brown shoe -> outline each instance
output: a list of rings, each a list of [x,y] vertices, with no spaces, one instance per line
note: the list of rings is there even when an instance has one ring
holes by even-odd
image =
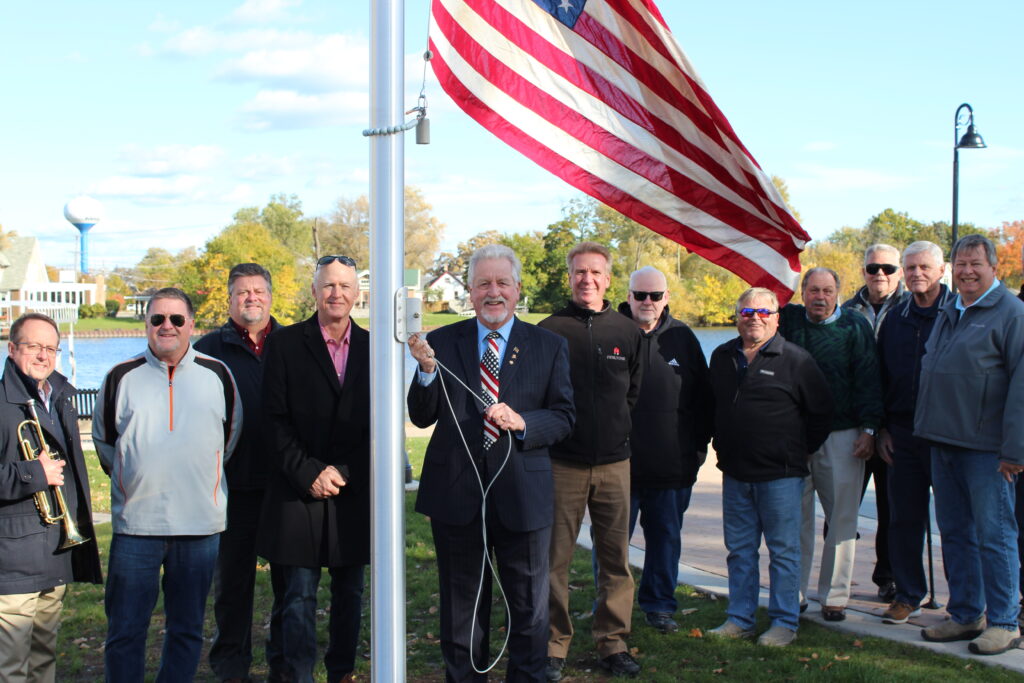
[[[913,607],[907,603],[899,602],[893,602],[883,615],[882,623],[887,624],[903,624],[908,622],[909,618],[917,617],[921,615],[921,611],[919,607]]]

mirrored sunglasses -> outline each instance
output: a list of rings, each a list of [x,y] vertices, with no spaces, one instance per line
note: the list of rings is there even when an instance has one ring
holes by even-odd
[[[773,310],[764,308],[744,308],[739,311],[740,316],[744,318],[753,318],[756,314],[759,319],[768,319],[773,314],[777,313],[777,310]]]

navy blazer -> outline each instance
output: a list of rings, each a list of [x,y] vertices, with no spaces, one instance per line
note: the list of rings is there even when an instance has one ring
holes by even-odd
[[[510,531],[527,532],[550,526],[553,521],[553,484],[548,447],[570,436],[576,418],[565,338],[517,319],[512,326],[499,373],[499,399],[521,415],[526,423],[525,439],[512,436],[511,458],[489,493],[500,522]],[[468,525],[480,513],[481,489],[456,425],[456,420],[474,457],[485,461],[485,484],[496,473],[507,452],[510,437],[506,432],[489,450],[483,450],[483,406],[439,366],[437,378],[425,387],[414,377],[408,397],[409,418],[419,428],[437,423],[425,455],[415,510],[445,524]],[[431,332],[427,338],[438,360],[471,388],[479,391],[479,346],[476,318],[454,323]],[[442,380],[452,404],[454,418],[442,391]]]

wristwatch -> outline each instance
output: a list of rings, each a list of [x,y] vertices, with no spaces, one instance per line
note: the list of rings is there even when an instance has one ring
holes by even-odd
[[[863,427],[861,431],[864,433],[869,435],[873,437],[876,435],[876,431],[874,428],[868,427]]]

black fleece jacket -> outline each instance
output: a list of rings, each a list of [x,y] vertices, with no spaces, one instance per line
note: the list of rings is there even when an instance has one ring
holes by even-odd
[[[567,306],[540,322],[539,326],[564,337],[568,340],[570,371],[576,410],[576,421],[572,436],[549,449],[551,458],[573,461],[594,466],[621,461],[630,458],[631,411],[639,396],[642,374],[639,353],[640,331],[632,321],[610,308],[606,300],[600,312],[582,308],[570,301]]]
[[[692,486],[703,463],[712,429],[713,401],[707,363],[699,342],[691,329],[679,320],[672,318],[667,305],[655,329],[650,332],[640,331],[640,361],[643,371],[643,379],[638,400],[632,412],[631,451],[631,489],[674,489]],[[631,311],[627,302],[619,305],[619,312],[631,319]]]
[[[712,354],[710,370],[715,399],[714,447],[717,453],[719,469],[732,478],[746,482],[763,482],[789,477],[803,477],[809,475],[808,456],[820,447],[829,434],[833,408],[833,401],[829,385],[814,359],[808,352],[777,334],[750,362],[741,381],[737,370],[740,339],[734,339],[719,346]]]

